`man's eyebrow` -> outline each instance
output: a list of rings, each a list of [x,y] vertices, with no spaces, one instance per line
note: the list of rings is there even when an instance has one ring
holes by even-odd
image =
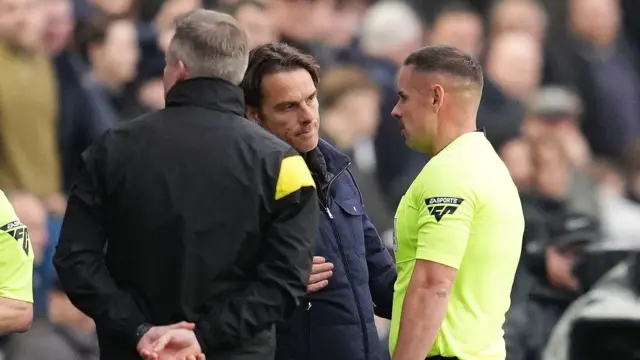
[[[283,108],[288,106],[292,106],[298,105],[298,102],[296,101],[282,101],[284,102],[277,103],[275,106],[278,108]]]
[[[397,91],[397,93],[399,97],[404,99],[408,97],[407,96],[402,90],[398,90],[400,91]]]

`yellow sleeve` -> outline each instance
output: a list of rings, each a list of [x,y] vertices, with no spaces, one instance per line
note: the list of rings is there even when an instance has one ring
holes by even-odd
[[[467,182],[461,179],[433,179],[425,184],[418,198],[413,199],[418,210],[418,235],[416,253],[416,258],[434,262],[458,269],[464,256],[470,233],[476,207],[474,194],[470,186],[466,185]]]
[[[32,286],[34,259],[28,232],[26,227],[18,220],[12,207],[4,194],[0,191],[0,297],[33,303],[33,290]]]
[[[276,187],[275,200],[279,200],[305,187],[311,187],[315,188],[315,183],[309,170],[303,158],[297,154],[283,158],[278,176]]]

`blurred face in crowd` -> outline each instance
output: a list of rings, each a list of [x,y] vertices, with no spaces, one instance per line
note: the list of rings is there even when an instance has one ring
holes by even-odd
[[[543,195],[552,199],[562,199],[566,196],[569,184],[569,164],[563,149],[560,144],[553,140],[549,140],[538,144],[534,147],[535,179],[537,190]]]
[[[46,9],[42,1],[36,1],[30,8],[29,14],[25,23],[25,27],[20,30],[19,41],[22,46],[26,49],[39,51],[44,50],[44,36],[46,16]]]
[[[587,142],[580,130],[575,116],[568,115],[564,116],[557,116],[552,118],[530,115],[525,118],[523,126],[524,133],[530,138],[535,139],[547,138],[548,139],[554,139],[561,145],[565,152],[571,165],[577,168],[585,168],[591,161],[591,153]]]
[[[380,96],[377,91],[365,89],[360,89],[347,93],[339,102],[339,107],[344,113],[345,118],[350,120],[350,123],[353,127],[353,133],[357,134],[357,138],[370,138],[374,136],[377,130],[379,119]]]
[[[44,29],[45,11],[42,1],[38,0],[0,0],[0,37],[9,44],[30,50],[41,50],[43,43],[42,38]]]
[[[74,23],[72,5],[70,0],[48,0],[45,2],[46,16],[44,34],[44,43],[46,48],[49,53],[54,55],[58,54],[64,50],[70,42],[72,35]]]
[[[610,45],[617,37],[620,25],[621,19],[619,0],[571,0],[569,8],[569,18],[570,24],[574,32],[584,37],[597,44],[605,46]]]
[[[351,44],[356,34],[361,17],[364,11],[361,3],[356,1],[354,2],[348,2],[341,6],[335,7],[331,19],[331,29],[326,34],[323,42],[330,46],[336,48],[344,48]]]
[[[391,114],[401,122],[402,132],[408,147],[419,152],[432,154],[434,139],[438,131],[439,121],[438,114],[444,99],[444,90],[442,86],[433,82],[435,77],[418,71],[412,66],[404,66],[399,70],[398,83],[398,101]]]
[[[477,58],[481,55],[483,44],[483,26],[481,18],[476,14],[469,12],[453,12],[443,14],[436,19],[434,23],[431,31],[427,36],[429,43],[433,45],[450,45],[458,48]]]
[[[489,76],[498,86],[503,91],[510,97],[517,100],[526,101],[533,93],[537,89],[541,79],[542,61],[540,44],[534,40],[531,36],[524,32],[506,33],[493,38],[486,65],[486,69]]]
[[[127,20],[119,20],[114,22],[109,26],[104,43],[93,45],[90,50],[90,56],[91,62],[96,72],[109,78],[109,83],[113,83],[121,85],[133,80],[136,75],[139,58],[139,50],[136,32],[133,23]]]
[[[541,7],[533,1],[529,0],[516,0],[514,1],[501,1],[494,10],[491,27],[492,27],[492,35],[495,36],[505,32],[520,31],[527,33],[537,41],[542,42],[545,36],[545,16]]]
[[[576,291],[579,290],[580,286],[578,278],[574,275],[573,270],[581,255],[583,246],[581,245],[575,245],[567,249],[563,249],[561,251],[552,247],[548,247],[545,252],[545,260],[547,277],[550,283],[555,287],[572,291]]]
[[[515,183],[520,190],[526,190],[530,187],[533,174],[533,166],[531,156],[531,151],[530,144],[526,141],[522,139],[515,139],[504,145],[500,151],[500,156],[507,167]]]
[[[0,39],[12,45],[21,45],[21,32],[27,25],[29,13],[30,13],[36,2],[35,0],[0,0]]]
[[[294,70],[277,72],[265,76],[262,80],[262,97],[260,109],[247,108],[247,117],[262,126],[267,130],[285,141],[302,154],[314,149],[318,145],[319,115],[319,107],[316,87],[310,74],[307,70],[299,68]]]
[[[293,40],[301,42],[306,42],[324,39],[327,33],[331,31],[332,17],[334,9],[334,0],[275,0],[269,3],[271,13],[274,21],[280,32],[285,36]]]
[[[127,13],[131,10],[133,4],[133,0],[91,0],[91,4],[92,3],[106,14],[111,15],[123,15]]]
[[[238,9],[234,16],[240,26],[247,32],[249,39],[249,46],[252,49],[258,46],[270,43],[277,42],[278,38],[272,17],[268,16],[267,12],[259,7],[252,4],[248,4],[238,8]]]
[[[9,193],[9,199],[18,217],[23,224],[27,226],[31,243],[33,250],[36,264],[40,264],[48,242],[47,217],[47,213],[43,204],[37,197],[30,194],[25,194],[19,193],[13,195]]]

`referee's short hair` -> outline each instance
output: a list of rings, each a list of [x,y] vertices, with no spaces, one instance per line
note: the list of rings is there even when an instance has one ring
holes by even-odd
[[[427,46],[415,51],[406,58],[404,62],[404,66],[413,66],[417,71],[425,73],[442,73],[466,79],[478,85],[481,90],[483,86],[483,72],[480,63],[470,55],[454,47],[446,45],[436,45],[434,46]]]

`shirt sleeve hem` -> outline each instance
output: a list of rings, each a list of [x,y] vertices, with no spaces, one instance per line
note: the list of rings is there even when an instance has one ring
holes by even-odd
[[[23,297],[8,293],[0,293],[0,298],[4,298],[6,299],[19,301],[32,304],[34,303],[34,301],[32,297],[28,299],[27,299]]]
[[[442,255],[436,256],[433,254],[424,254],[416,253],[416,260],[423,260],[432,262],[447,266],[458,270],[460,266],[461,261],[450,256]]]

